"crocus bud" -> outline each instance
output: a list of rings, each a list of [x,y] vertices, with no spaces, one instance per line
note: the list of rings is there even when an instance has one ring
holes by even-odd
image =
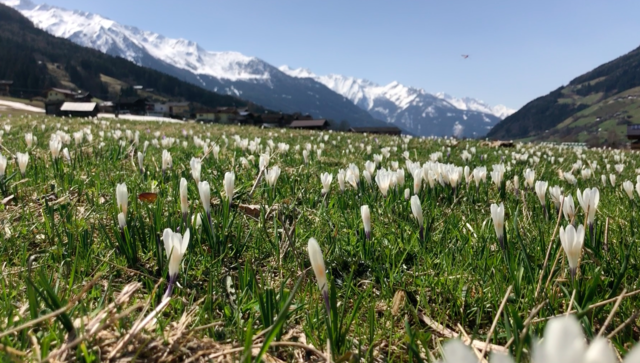
[[[199,192],[202,204],[204,209],[208,216],[209,215],[210,215],[211,206],[210,195],[210,186],[208,182],[207,181],[203,181],[198,184],[198,186]]]
[[[181,210],[183,217],[183,222],[186,223],[188,214],[188,187],[187,182],[185,178],[181,178],[179,187],[180,197]]]
[[[0,154],[0,179],[1,181],[4,177],[6,171],[7,161],[6,157]]]
[[[498,241],[499,241],[501,248],[505,249],[504,242],[504,219],[505,209],[503,203],[500,203],[500,205],[494,204],[491,205],[491,215],[493,222]]]
[[[123,184],[117,184],[116,189],[116,199],[119,212],[120,211],[125,214],[127,213],[128,205],[128,194],[127,187],[125,183],[121,183]]]
[[[371,173],[367,170],[363,170],[363,172],[362,174],[365,180],[368,185],[371,185],[372,181]]]
[[[341,192],[344,192],[346,187],[345,186],[346,172],[343,170],[339,170],[337,174],[337,178],[339,186]]]
[[[411,195],[410,193],[410,189],[408,188],[407,187],[404,191],[404,194],[405,200],[409,200]]]
[[[325,195],[329,193],[333,177],[332,174],[328,173],[322,173],[320,177],[322,186],[321,194]]]
[[[25,142],[28,148],[32,148],[31,147],[33,143],[33,134],[31,133],[25,133]]]
[[[422,241],[423,237],[423,228],[424,230],[423,224],[424,222],[422,209],[420,201],[417,195],[415,195],[411,197],[410,202],[412,212],[418,223],[419,227],[419,232],[420,238]]]
[[[364,229],[365,235],[367,240],[370,240],[371,236],[371,221],[370,210],[368,206],[369,205],[364,205],[362,206],[361,207],[361,214],[363,222]]]
[[[26,168],[29,160],[29,154],[27,153],[19,153],[19,151],[16,155],[17,161],[22,177],[24,177],[26,172]]]
[[[71,162],[70,154],[68,148],[64,148],[62,151],[63,155],[65,159],[68,163],[72,163]]]
[[[535,190],[538,197],[540,201],[543,206],[545,205],[545,199],[548,183],[545,181],[536,181],[535,186]]]
[[[229,172],[226,172],[224,178],[223,184],[227,199],[229,204],[231,204],[233,198],[234,192],[235,175],[233,171]]]
[[[627,181],[624,182],[622,186],[625,191],[630,199],[632,199],[634,198],[633,194],[634,188],[632,182],[627,180]]]
[[[563,207],[563,213],[565,218],[566,218],[571,224],[575,216],[575,206],[574,201],[571,195],[569,195],[564,198]]]
[[[325,267],[324,261],[321,249],[318,243],[315,238],[310,238],[308,245],[308,249],[309,257],[317,282],[319,288],[322,293],[325,304],[325,308],[327,309],[327,313],[330,313],[330,308],[328,292],[328,284]]]
[[[423,175],[423,170],[418,168],[417,168],[412,173],[414,184],[413,183],[414,194],[419,194],[421,188]]]
[[[138,151],[137,158],[138,156],[138,164],[140,172],[141,173],[145,172],[144,171],[144,168],[143,163],[144,155],[142,152]]]
[[[172,157],[169,151],[165,150],[163,150],[162,155],[162,166],[163,176],[165,172],[172,167]]]
[[[201,177],[201,160],[198,158],[193,158],[190,160],[191,172],[193,177],[197,185],[198,184],[199,184]]]
[[[569,264],[572,278],[576,277],[575,276],[584,240],[585,232],[583,225],[579,225],[576,230],[572,225],[568,225],[566,229],[560,227],[559,236]]]
[[[126,225],[126,217],[124,213],[120,212],[117,217],[118,219],[119,227],[122,231]]]

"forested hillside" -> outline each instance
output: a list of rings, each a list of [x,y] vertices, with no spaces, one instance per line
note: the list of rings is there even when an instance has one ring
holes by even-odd
[[[75,85],[79,89],[90,92],[96,97],[105,99],[118,96],[110,93],[109,86],[101,80],[101,74],[129,85],[141,85],[169,98],[182,99],[212,107],[225,106],[250,107],[255,112],[265,111],[262,107],[232,96],[216,94],[176,78],[148,68],[142,67],[122,58],[107,55],[95,50],[82,47],[64,39],[54,37],[43,31],[34,27],[32,23],[15,10],[0,3],[0,79],[14,81],[12,92],[15,96],[32,97],[40,95],[46,87]]]

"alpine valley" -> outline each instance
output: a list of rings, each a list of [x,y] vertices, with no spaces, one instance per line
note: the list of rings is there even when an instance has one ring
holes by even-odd
[[[33,22],[35,26],[55,36],[68,39],[82,46],[93,48],[107,54],[124,58],[142,66],[148,67],[173,76],[214,92],[236,96],[253,102],[270,109],[288,113],[301,112],[332,120],[337,124],[347,121],[350,126],[371,127],[393,124],[406,132],[419,136],[444,136],[454,134],[454,129],[458,136],[475,137],[484,136],[492,127],[515,111],[501,105],[492,107],[472,98],[455,98],[443,93],[431,94],[422,89],[405,86],[396,82],[382,86],[366,80],[337,75],[318,76],[305,69],[292,69],[286,66],[276,67],[260,59],[235,52],[216,52],[204,50],[197,43],[182,39],[171,39],[158,34],[121,24],[96,14],[68,10],[43,4],[38,5],[26,0],[0,0],[4,4],[13,7]]]

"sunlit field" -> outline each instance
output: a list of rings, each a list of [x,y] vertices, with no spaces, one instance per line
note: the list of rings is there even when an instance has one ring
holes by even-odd
[[[16,116],[0,118],[0,263],[2,270],[0,301],[0,355],[3,361],[156,361],[179,362],[219,361],[448,362],[620,362],[638,362],[640,350],[628,355],[639,336],[640,292],[638,258],[640,169],[638,153],[517,143],[512,148],[495,148],[478,141],[400,137],[187,123],[177,124]]]

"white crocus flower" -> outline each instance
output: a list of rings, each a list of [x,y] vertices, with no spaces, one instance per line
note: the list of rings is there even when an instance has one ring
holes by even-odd
[[[362,174],[364,178],[368,185],[371,185],[372,181],[372,179],[371,175],[368,170],[363,170],[363,172]]]
[[[32,133],[25,133],[25,142],[28,148],[31,148],[33,143],[34,137]]]
[[[550,197],[555,206],[557,211],[559,209],[562,203],[562,199],[563,197],[561,188],[558,186],[554,186],[549,188],[549,191]]]
[[[27,153],[23,153],[17,152],[16,155],[17,161],[22,177],[24,177],[26,172],[26,168],[29,161],[29,154]]]
[[[71,159],[69,149],[65,147],[62,151],[63,156],[68,163],[71,163]]]
[[[210,216],[211,205],[210,190],[210,186],[208,182],[206,181],[202,181],[198,184],[198,188],[202,205],[208,217]]]
[[[165,172],[172,167],[172,157],[169,151],[165,150],[163,150],[162,155],[162,168],[163,176]]]
[[[274,188],[276,184],[281,172],[279,166],[275,165],[274,167],[268,170],[265,176],[266,181],[269,186]]]
[[[328,194],[330,190],[331,184],[333,179],[333,175],[329,173],[322,173],[320,176],[322,187],[321,193],[324,195]]]
[[[590,189],[588,188],[581,192],[578,188],[577,193],[577,199],[585,214],[588,214],[587,218],[590,228],[592,227],[594,220],[600,197],[598,188],[594,188]]]
[[[326,309],[328,314],[330,312],[330,307],[328,291],[328,283],[326,275],[326,271],[322,252],[320,246],[315,238],[310,238],[308,245],[308,251],[309,257],[316,279],[319,288],[322,294]]]
[[[186,252],[190,238],[190,230],[187,228],[184,234],[174,233],[169,227],[163,231],[163,240],[167,258],[169,261],[168,267],[169,273],[169,285],[165,294],[164,298],[170,297],[179,272],[182,260]]]
[[[585,231],[583,225],[579,225],[576,230],[572,225],[568,225],[566,229],[561,226],[559,234],[562,246],[567,256],[571,272],[572,278],[575,277],[576,270],[578,266],[578,262],[580,257],[584,241]]]
[[[57,159],[62,148],[62,142],[60,138],[55,134],[52,134],[49,144],[50,149],[53,160]]]
[[[609,177],[610,182],[612,187],[615,187],[616,181],[616,175],[614,174],[610,174]]]
[[[388,192],[389,187],[391,182],[391,176],[392,178],[391,172],[387,171],[386,169],[382,168],[377,171],[375,179],[381,193],[386,197]]]
[[[545,206],[545,198],[548,185],[549,184],[545,181],[536,181],[535,186],[535,191],[542,205]]]
[[[191,173],[197,185],[200,181],[201,177],[201,159],[193,157],[190,161]]]
[[[504,248],[504,221],[505,211],[504,204],[500,202],[500,205],[492,204],[490,208],[491,210],[491,215],[493,222],[496,235],[501,247]]]

